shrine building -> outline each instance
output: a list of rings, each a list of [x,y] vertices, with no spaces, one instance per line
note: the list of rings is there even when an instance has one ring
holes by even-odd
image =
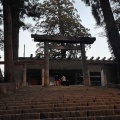
[[[44,42],[44,58],[30,57],[20,57],[19,59],[19,63],[16,63],[15,75],[15,79],[16,79],[21,83],[19,84],[30,85],[42,85],[44,86],[53,85],[55,81],[54,78],[57,73],[60,76],[65,75],[69,81],[70,86],[71,85],[76,85],[95,86],[105,86],[108,84],[118,84],[119,74],[118,75],[117,63],[114,59],[110,58],[106,60],[106,58],[100,59],[99,57],[95,59],[92,57],[89,59],[86,58],[85,51],[85,44],[93,44],[96,39],[97,38],[87,37],[76,37],[56,36],[36,35],[31,35],[35,42]],[[76,50],[80,49],[81,51],[81,58],[76,59],[62,58],[53,59],[55,58],[49,58],[49,49],[65,49]],[[51,46],[50,47],[49,42],[66,43],[80,43],[80,46],[71,46],[73,47],[67,46]]]

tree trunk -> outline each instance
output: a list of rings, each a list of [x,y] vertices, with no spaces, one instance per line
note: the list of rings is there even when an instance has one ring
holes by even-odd
[[[57,1],[58,9],[59,7],[58,13],[59,23],[59,27],[60,35],[63,35],[63,37],[65,33],[63,25],[64,24],[61,19],[62,12],[61,9],[60,5],[61,5],[60,1]],[[66,50],[61,49],[61,56],[62,58],[66,58]],[[62,46],[66,45],[64,44],[66,43],[61,43]]]
[[[106,26],[107,36],[113,50],[113,52],[119,64],[120,64],[120,38],[118,30],[114,19],[112,11],[110,5],[109,0],[100,0],[101,7],[103,12],[104,20],[106,24]]]
[[[10,0],[3,0],[3,5],[4,21],[4,55],[5,59],[4,57],[5,61],[5,82],[12,82],[14,81],[13,77],[14,79],[13,74],[13,57],[12,42],[12,20],[11,13]]]
[[[108,36],[109,43],[110,43],[113,50],[114,56],[115,56],[118,63],[118,67],[119,75],[120,77],[120,37],[119,32],[114,19],[112,11],[110,5],[109,0],[100,0],[101,7],[103,12],[104,20],[106,24],[107,38]]]
[[[20,0],[12,0],[12,37],[13,51],[13,60],[16,61],[18,60],[19,44],[19,11],[20,9],[19,8]]]

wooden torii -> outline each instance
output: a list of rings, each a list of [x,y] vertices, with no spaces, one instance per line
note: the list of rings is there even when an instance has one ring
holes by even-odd
[[[83,77],[84,83],[85,86],[89,86],[91,85],[90,82],[90,77],[88,69],[86,62],[85,48],[85,44],[93,44],[96,39],[95,37],[79,37],[71,36],[53,35],[41,35],[33,34],[32,33],[31,38],[34,38],[34,41],[37,42],[44,42],[44,71],[45,69],[44,74],[44,86],[48,86],[49,84],[49,50],[48,52],[49,48],[49,44],[48,44],[49,42],[64,43],[80,43],[80,48],[76,47],[76,48],[75,47],[69,48],[69,46],[52,46],[51,48],[61,49],[79,49],[81,50],[82,64]]]

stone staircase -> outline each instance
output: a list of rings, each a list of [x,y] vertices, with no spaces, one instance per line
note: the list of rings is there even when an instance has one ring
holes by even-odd
[[[50,86],[46,87],[38,86],[29,86],[16,90],[15,92],[8,95],[2,98],[0,98],[0,120],[28,120],[26,119],[33,120],[84,120],[120,120],[120,90],[116,88],[96,87],[75,86]]]

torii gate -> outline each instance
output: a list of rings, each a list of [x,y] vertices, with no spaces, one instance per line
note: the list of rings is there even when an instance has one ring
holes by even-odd
[[[83,78],[85,87],[86,86],[90,86],[90,77],[87,64],[86,63],[85,47],[85,44],[93,44],[96,39],[95,37],[79,37],[71,36],[51,35],[42,35],[32,34],[31,37],[34,38],[35,43],[36,42],[44,42],[44,71],[45,69],[44,74],[44,86],[48,86],[49,84],[49,53],[48,49],[49,51],[49,47],[48,43],[50,42],[65,43],[80,43],[80,48],[76,47],[69,48],[69,46],[58,46],[55,48],[55,45],[54,48],[55,49],[80,49],[81,50],[82,64]]]

